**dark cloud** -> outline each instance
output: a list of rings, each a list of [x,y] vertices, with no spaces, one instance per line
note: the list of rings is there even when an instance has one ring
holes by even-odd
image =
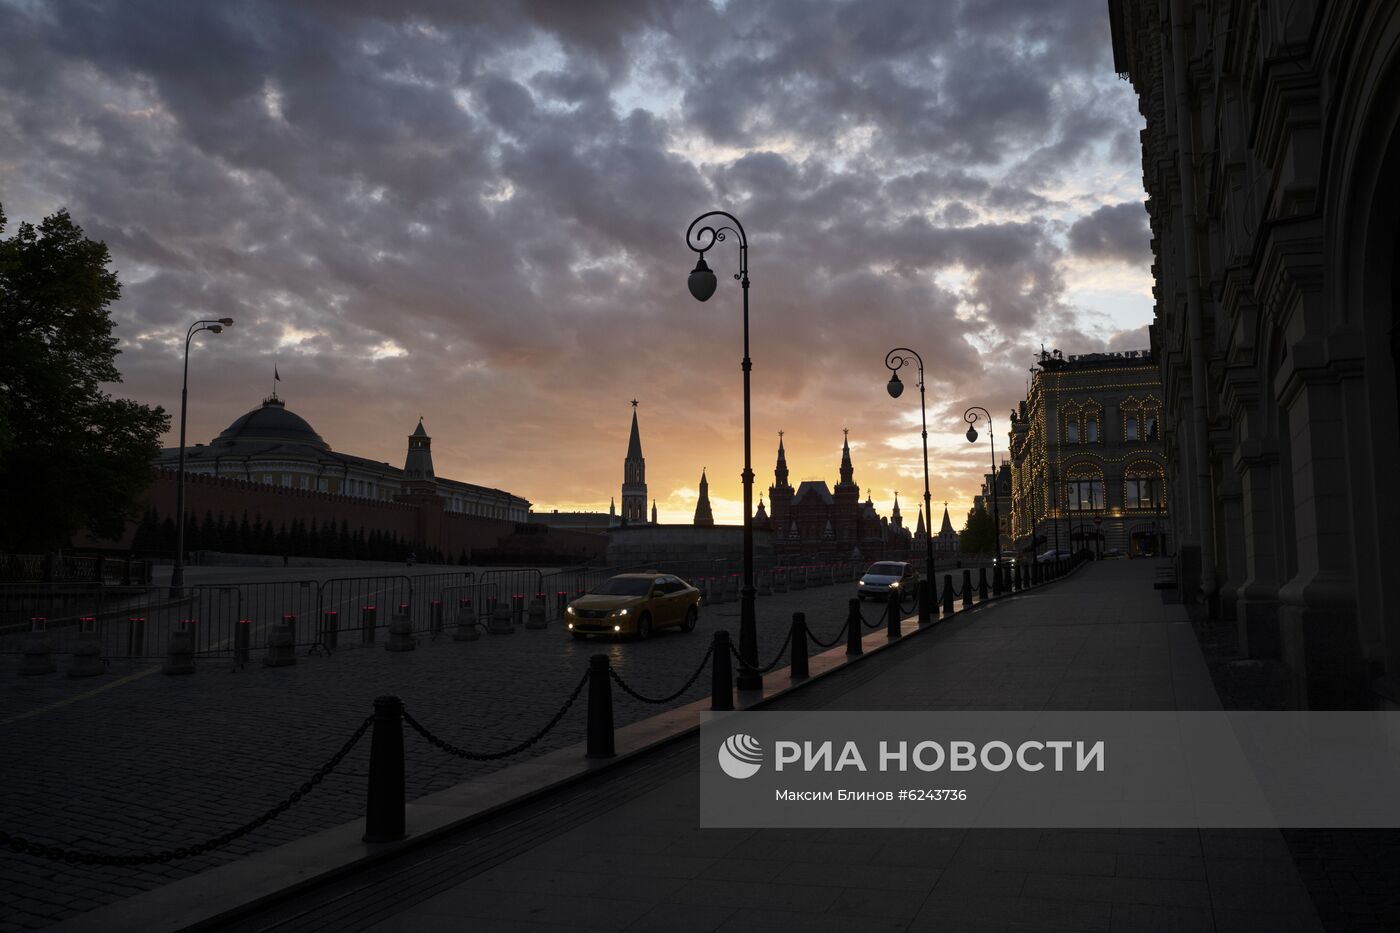
[[[1149,242],[1150,236],[1147,214],[1142,202],[1131,201],[1118,204],[1104,206],[1076,221],[1069,230],[1069,244],[1075,254],[1084,258],[1114,260],[1136,265],[1143,265],[1150,262]]]
[[[708,2],[523,0],[517,3],[333,0],[158,3],[153,0],[0,0],[0,197],[13,223],[66,206],[92,234],[107,239],[126,287],[117,311],[129,394],[170,406],[176,402],[183,327],[192,314],[229,313],[239,324],[199,352],[202,362],[191,433],[210,437],[263,394],[262,373],[278,361],[285,392],[336,447],[394,461],[420,412],[439,435],[440,472],[514,489],[541,502],[606,501],[624,445],[629,397],[645,397],[651,473],[662,486],[694,482],[696,445],[714,441],[711,478],[737,476],[739,330],[733,244],[712,251],[721,293],[702,307],[686,293],[685,224],[717,206],[738,214],[750,232],[757,434],[785,428],[806,449],[839,448],[839,420],[876,442],[908,422],[878,391],[885,350],[900,341],[924,352],[932,386],[1004,410],[1020,390],[1024,355],[1048,334],[1074,333],[1078,318],[1060,268],[1065,258],[1146,261],[1143,208],[1133,201],[1076,217],[1073,179],[1085,161],[1114,158],[1117,171],[1137,165],[1135,102],[1110,71],[1105,10],[1098,0],[1049,5],[1037,0]],[[565,471],[543,452],[574,451]]]

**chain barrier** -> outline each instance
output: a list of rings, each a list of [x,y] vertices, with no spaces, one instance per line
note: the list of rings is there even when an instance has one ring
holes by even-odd
[[[404,721],[432,745],[453,756],[472,761],[493,761],[506,758],[525,750],[540,740],[554,728],[573,704],[589,680],[590,673],[586,671],[573,691],[558,711],[541,730],[517,745],[501,751],[492,753],[472,753],[449,743],[434,735],[409,714],[406,710],[403,715]]]
[[[648,697],[636,691],[622,679],[615,669],[609,666],[609,673],[613,681],[627,694],[644,703],[660,705],[668,703],[678,698],[692,687],[710,661],[714,648],[711,642],[700,664],[691,676],[678,690],[663,698],[654,698]]]
[[[344,745],[306,781],[286,798],[250,822],[197,845],[141,855],[115,855],[76,850],[33,842],[0,830],[0,847],[19,853],[70,864],[116,866],[132,866],[165,863],[193,858],[223,847],[282,815],[328,777],[370,728],[373,716],[365,718]]]
[[[863,606],[858,608],[858,613],[862,624],[865,628],[873,630],[884,624],[884,612],[877,616],[874,622],[867,620],[864,615]]]
[[[813,633],[810,628],[807,631],[809,639],[820,648],[827,649],[834,647],[841,642],[846,632],[849,625],[849,620],[847,620],[833,637],[830,642],[824,642]]]
[[[786,637],[773,662],[765,667],[755,669],[755,673],[764,674],[771,672],[781,661],[792,639],[793,626],[790,625]],[[741,667],[747,669],[748,666],[731,641],[730,646],[731,653]]]

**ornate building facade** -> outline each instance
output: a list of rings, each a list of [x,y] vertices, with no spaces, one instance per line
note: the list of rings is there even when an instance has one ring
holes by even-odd
[[[1056,351],[1041,354],[1027,397],[1011,415],[1010,444],[1011,535],[1017,549],[1027,556],[1046,550],[1092,550],[1098,554],[1148,555],[1162,552],[1168,530],[1166,500],[1166,455],[1161,436],[1163,404],[1159,371],[1151,352],[1094,353],[1066,358]]]
[[[773,485],[768,488],[768,507],[765,513],[761,500],[755,518],[755,527],[772,528],[775,554],[780,561],[794,561],[816,556],[849,559],[858,554],[864,560],[908,554],[913,538],[904,526],[896,504],[894,514],[889,520],[879,516],[869,495],[864,502],[860,501],[847,437],[844,441],[839,470],[840,481],[832,489],[822,480],[805,480],[795,488],[791,485],[783,437],[780,431]]]
[[[1177,570],[1184,597],[1213,617],[1236,620],[1242,648],[1253,657],[1280,659],[1290,675],[1294,703],[1319,708],[1400,707],[1400,576],[1391,571],[1400,501],[1389,489],[1400,454],[1400,80],[1400,5],[1389,0],[1293,0],[1287,3],[1162,0],[1109,0],[1115,68],[1134,85],[1147,126],[1141,136],[1157,300],[1151,338],[1164,389],[1164,430],[1178,543]]]

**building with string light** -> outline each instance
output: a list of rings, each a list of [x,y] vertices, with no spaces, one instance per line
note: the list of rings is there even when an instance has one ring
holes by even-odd
[[[1103,352],[1066,356],[1057,351],[1040,353],[1025,400],[1011,413],[1010,446],[1010,535],[1023,554],[1088,549],[1098,556],[1146,556],[1164,553],[1170,546],[1169,516],[1166,507],[1167,460],[1161,432],[1162,393],[1160,372],[1150,351]]]

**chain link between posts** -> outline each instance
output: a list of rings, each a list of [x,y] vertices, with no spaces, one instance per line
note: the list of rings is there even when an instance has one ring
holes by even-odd
[[[787,635],[774,660],[768,666],[754,669],[754,673],[763,674],[771,672],[781,661],[791,641],[794,626],[789,625]],[[742,669],[748,669],[748,665],[743,659],[731,641],[730,646],[731,653]]]
[[[849,626],[849,620],[847,620],[829,642],[825,642],[820,639],[808,628],[807,633],[810,640],[820,648],[825,649],[834,647],[841,641]]]
[[[612,680],[628,695],[644,703],[660,705],[668,703],[680,697],[693,686],[710,661],[714,648],[712,642],[699,665],[691,676],[681,687],[671,694],[662,698],[651,698],[640,693],[627,684],[616,671],[610,665],[608,670]]]
[[[19,853],[70,864],[116,866],[133,866],[165,863],[193,858],[223,847],[282,815],[328,777],[370,728],[373,716],[365,718],[344,745],[306,781],[286,798],[250,822],[197,845],[137,855],[117,855],[70,849],[34,842],[0,830],[0,847]]]
[[[472,761],[491,761],[500,760],[517,754],[534,745],[555,727],[571,707],[588,682],[590,674],[586,671],[568,698],[556,713],[543,728],[522,742],[507,749],[491,753],[473,753],[452,744],[436,736],[405,711],[402,717],[407,724],[432,745],[453,756]]]

